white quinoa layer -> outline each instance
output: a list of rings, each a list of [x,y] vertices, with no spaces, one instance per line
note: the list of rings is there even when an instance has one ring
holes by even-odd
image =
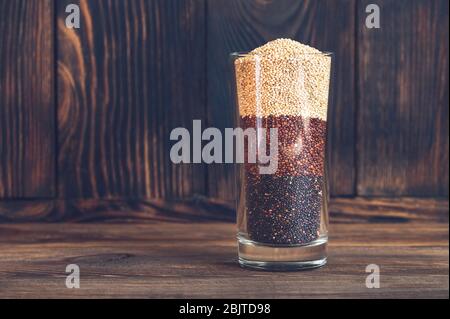
[[[301,116],[307,118],[318,118],[326,122],[328,104],[331,64],[331,56],[311,47],[289,39],[277,39],[266,44],[235,60],[235,66],[239,112],[241,116],[256,116],[260,117],[275,116]]]

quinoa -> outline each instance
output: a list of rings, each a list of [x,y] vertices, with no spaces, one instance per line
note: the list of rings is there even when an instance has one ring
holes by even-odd
[[[331,62],[331,56],[311,47],[289,39],[277,39],[262,46],[235,60],[236,77],[239,111],[241,116],[254,115],[258,116],[279,115],[288,115],[318,118],[326,121],[327,112]]]
[[[326,178],[324,173],[326,128],[331,62],[331,56],[311,47],[289,39],[279,39],[270,42],[244,55],[238,57],[235,61],[237,96],[241,128],[248,128],[274,128],[278,128],[278,168],[274,175],[259,175],[258,164],[248,162],[244,165],[246,220],[246,229],[250,239],[258,242],[272,244],[306,244],[319,238],[321,215],[324,211],[324,199]],[[267,135],[266,141],[269,147],[270,140]]]

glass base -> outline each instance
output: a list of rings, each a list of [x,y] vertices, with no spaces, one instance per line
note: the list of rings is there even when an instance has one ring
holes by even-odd
[[[325,236],[305,245],[287,245],[283,246],[258,243],[250,240],[239,234],[238,239],[239,263],[242,267],[261,270],[276,271],[292,271],[316,268],[320,267],[326,264],[327,260],[327,237]]]

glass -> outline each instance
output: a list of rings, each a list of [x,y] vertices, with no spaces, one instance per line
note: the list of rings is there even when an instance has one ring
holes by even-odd
[[[234,73],[233,93],[236,104],[236,126],[243,130],[245,138],[243,153],[245,162],[237,165],[237,215],[239,262],[241,266],[258,269],[287,271],[319,267],[325,265],[327,258],[328,226],[328,186],[326,158],[327,115],[330,98],[332,53],[302,54],[294,57],[265,57],[243,53],[232,53],[231,57]],[[276,143],[276,169],[263,171],[262,167],[275,166],[266,160],[261,162],[262,155],[272,154],[271,143]],[[252,152],[256,152],[256,162],[250,160]],[[278,133],[271,136],[270,129]]]

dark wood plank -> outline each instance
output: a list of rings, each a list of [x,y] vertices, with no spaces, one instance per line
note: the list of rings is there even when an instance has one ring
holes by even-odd
[[[0,198],[51,197],[55,194],[55,125],[54,80],[53,5],[51,0],[14,1],[0,0],[0,135]]]
[[[208,113],[209,125],[220,128],[231,127],[233,118],[233,101],[229,93],[231,69],[229,54],[235,51],[247,51],[276,38],[288,37],[313,46],[325,51],[335,51],[336,74],[334,82],[335,99],[330,108],[330,119],[329,128],[331,149],[330,154],[331,173],[330,180],[332,195],[352,195],[354,191],[354,87],[354,15],[355,1],[327,0],[302,1],[296,0],[268,1],[254,0],[250,1],[228,0],[208,1],[207,19],[208,33]],[[208,167],[210,195],[230,201],[234,200],[234,178],[232,166],[219,165]]]
[[[39,222],[52,221],[52,219],[55,214],[55,205],[53,200],[0,200],[0,223],[22,222]]]
[[[20,200],[0,201],[0,223],[49,222],[81,222],[85,223],[102,222],[150,222],[167,221],[190,222],[223,221],[234,222],[236,214],[233,206],[223,202],[200,196],[191,199],[179,200],[167,200],[159,199],[139,200],[135,199],[113,200],[91,199],[57,200]],[[388,198],[333,198],[329,206],[331,223],[335,224],[342,223],[414,223],[435,222],[448,223],[449,213],[449,203],[447,199]]]
[[[233,222],[235,218],[235,210],[229,206],[204,197],[197,196],[191,199],[181,200],[168,200],[158,199],[138,200],[134,199],[114,200],[92,199],[54,200],[22,200],[0,201],[0,223],[49,222],[79,222],[84,223],[103,222],[107,223],[116,222],[155,222],[164,221],[191,222],[224,221]]]
[[[216,298],[424,298],[449,298],[448,275],[449,268],[448,225],[440,224],[416,224],[412,226],[377,224],[367,227],[363,224],[333,225],[331,231],[328,265],[323,268],[306,272],[276,273],[245,270],[238,267],[236,259],[235,225],[221,223],[156,223],[147,225],[97,224],[44,224],[0,225],[0,248],[2,255],[0,262],[0,297],[77,298],[107,297]],[[81,289],[67,289],[65,285],[65,266],[72,263],[79,265],[81,276]],[[381,289],[366,289],[366,266],[374,263],[379,265],[381,273]]]
[[[449,174],[449,144],[448,115],[449,96],[448,59],[449,39],[448,0],[429,1],[425,0],[390,0],[376,1],[381,9],[381,29],[366,29],[364,25],[366,5],[373,2],[368,0],[358,2],[358,51],[359,59],[358,86],[359,90],[358,113],[358,140],[357,144],[358,164],[358,195],[367,196],[448,196]]]
[[[59,188],[62,196],[69,198],[98,198],[111,199],[134,198],[164,198],[187,197],[205,192],[205,168],[201,165],[172,165],[169,157],[170,145],[169,137],[172,129],[180,126],[190,128],[193,119],[205,117],[205,36],[204,1],[191,0],[187,1],[148,1],[140,0],[80,1],[66,0],[57,2],[58,44],[58,72]],[[79,4],[81,9],[81,28],[77,30],[65,29],[65,6],[69,3]]]
[[[329,206],[330,214],[332,223],[359,223],[363,222],[374,223],[408,223],[413,222],[424,223],[439,222],[448,223],[449,217],[449,203],[448,199],[433,199],[411,198],[357,198],[333,198]]]

